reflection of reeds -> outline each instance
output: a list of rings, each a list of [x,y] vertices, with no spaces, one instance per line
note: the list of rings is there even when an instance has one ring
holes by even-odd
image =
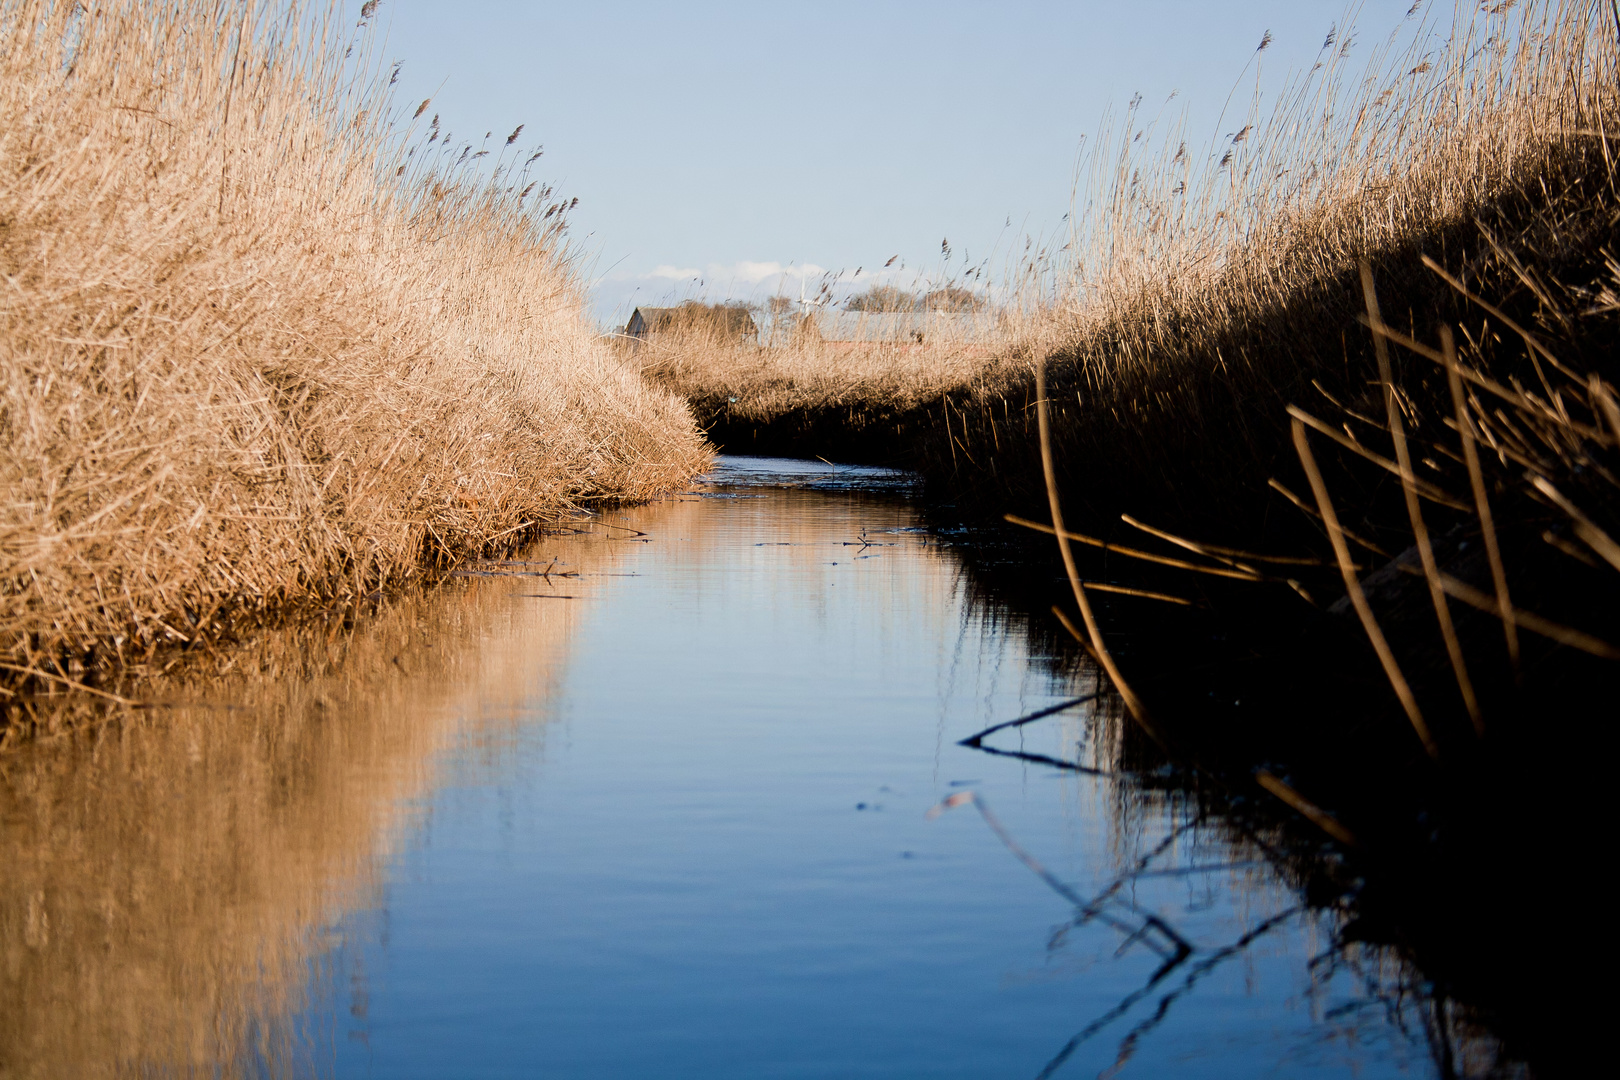
[[[423,140],[391,102],[368,29],[355,37],[341,4],[124,0],[95,4],[0,0],[0,401],[0,660],[80,681],[79,668],[144,657],[157,645],[208,637],[234,613],[362,594],[421,566],[506,544],[579,498],[644,497],[684,482],[705,458],[687,413],[667,393],[650,388],[586,331],[562,227],[571,204],[525,178],[535,156],[502,147],[492,166],[432,126]]]
[[[142,695],[163,705],[142,711],[96,711],[78,695],[29,702],[41,735],[0,757],[0,1053],[0,1074],[21,1077],[201,1074],[255,1075],[252,1058],[277,1057],[290,1073],[312,1052],[287,1029],[333,925],[346,913],[375,901],[379,872],[409,821],[409,808],[438,782],[449,749],[475,761],[497,760],[516,720],[542,715],[558,663],[588,606],[515,600],[508,594],[536,578],[495,577],[452,582],[434,593],[389,603],[356,619],[263,633],[217,660],[220,670],[147,680]],[[594,589],[593,574],[612,569],[623,546],[582,536],[569,542],[570,591]]]
[[[1459,1075],[1516,1075],[1517,1059],[1475,1011],[1452,999],[1398,949],[1357,939],[1355,884],[1339,865],[1322,863],[1313,844],[1302,844],[1286,830],[1253,818],[1218,796],[1144,786],[1124,773],[1108,773],[1103,780],[1079,780],[1103,788],[1113,801],[1097,809],[1106,824],[1112,876],[1086,868],[1096,884],[1082,890],[1043,864],[973,790],[955,793],[936,805],[928,816],[971,804],[1008,851],[1072,908],[1072,915],[1052,930],[1047,946],[1046,971],[1065,953],[1092,953],[1078,963],[1123,962],[1131,952],[1147,953],[1140,983],[1067,1037],[1053,1031],[1053,1052],[1036,1076],[1054,1076],[1097,1043],[1113,1043],[1107,1075],[1112,1075],[1151,1044],[1159,1029],[1173,1026],[1205,984],[1235,964],[1249,964],[1269,949],[1291,957],[1292,993],[1310,1004],[1316,1028],[1310,1040],[1339,1039],[1375,1054],[1392,1037],[1430,1055],[1443,1076],[1459,1061],[1473,1066]],[[1207,1051],[1219,1052],[1219,1042],[1206,1032]]]

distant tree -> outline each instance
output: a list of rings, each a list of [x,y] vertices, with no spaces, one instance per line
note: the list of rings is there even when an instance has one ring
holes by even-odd
[[[985,304],[983,298],[967,289],[956,286],[947,286],[927,292],[922,298],[919,305],[923,310],[959,313],[975,312],[983,308]]]
[[[850,297],[845,306],[846,310],[854,312],[898,312],[915,310],[917,306],[917,297],[908,291],[889,285],[876,285],[863,292]]]

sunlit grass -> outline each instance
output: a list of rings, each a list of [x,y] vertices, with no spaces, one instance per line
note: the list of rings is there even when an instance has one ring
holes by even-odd
[[[87,4],[2,0],[0,14],[0,617],[8,673],[121,656],[206,634],[229,612],[356,595],[434,563],[500,544],[581,499],[649,497],[684,482],[707,458],[684,407],[670,393],[650,388],[587,329],[562,227],[571,204],[529,178],[535,159],[513,134],[463,142],[440,130],[430,103],[392,104],[389,71],[372,61],[368,15],[357,29],[336,4],[121,0]]]

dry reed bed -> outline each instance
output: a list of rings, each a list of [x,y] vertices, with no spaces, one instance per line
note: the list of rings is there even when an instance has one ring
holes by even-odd
[[[616,358],[585,326],[556,203],[526,175],[534,160],[511,139],[494,141],[496,166],[479,171],[479,148],[452,142],[426,110],[394,108],[367,27],[352,28],[337,4],[121,0],[87,5],[5,0],[0,6],[0,500],[0,662],[12,678],[29,668],[50,680],[207,634],[228,615],[352,597],[443,562],[504,545],[583,499],[651,497],[684,482],[707,458],[684,406]]]
[[[1365,307],[1356,264],[1370,260],[1392,324],[1431,340],[1439,322],[1463,325],[1465,358],[1480,369],[1512,366],[1524,355],[1516,334],[1504,349],[1478,335],[1492,316],[1423,262],[1425,255],[1460,279],[1466,290],[1528,312],[1530,328],[1566,337],[1573,325],[1524,269],[1554,277],[1584,272],[1577,289],[1601,286],[1613,191],[1609,138],[1617,114],[1615,25],[1585,5],[1530,3],[1510,13],[1480,14],[1461,7],[1445,46],[1373,58],[1372,69],[1346,99],[1340,51],[1329,49],[1322,73],[1265,121],[1251,115],[1246,140],[1228,149],[1202,178],[1174,158],[1142,161],[1128,124],[1118,139],[1118,157],[1099,154],[1101,198],[1077,230],[1065,337],[1051,357],[1061,443],[1079,475],[1106,446],[1128,485],[1162,474],[1155,496],[1208,510],[1197,488],[1237,467],[1247,480],[1291,456],[1284,410],[1289,403],[1382,417],[1380,376],[1370,337],[1356,324]],[[1452,413],[1438,369],[1413,362],[1402,366],[1404,392]],[[1116,503],[1126,492],[1073,475],[1069,482]]]
[[[756,429],[791,432],[798,447],[907,460],[951,492],[1036,518],[1046,511],[1035,429],[1033,359],[1046,361],[1058,484],[1076,529],[1186,559],[1189,553],[1123,522],[1122,515],[1184,536],[1324,562],[1316,590],[1330,601],[1339,574],[1290,432],[1290,406],[1318,420],[1319,458],[1344,523],[1386,557],[1415,543],[1388,421],[1395,401],[1434,532],[1482,531],[1475,509],[1476,471],[1520,564],[1581,586],[1546,590],[1559,619],[1586,619],[1592,632],[1614,633],[1580,598],[1613,583],[1603,536],[1620,536],[1620,501],[1615,498],[1614,348],[1618,264],[1613,256],[1620,93],[1616,22],[1606,6],[1545,1],[1485,9],[1459,4],[1446,24],[1421,11],[1354,71],[1348,30],[1327,36],[1320,59],[1267,116],[1252,105],[1200,165],[1181,128],[1145,118],[1138,102],[1094,145],[1061,267],[1043,277],[1051,253],[1039,252],[1012,277],[1020,288],[1010,345],[964,374],[946,364],[931,384],[897,359],[894,381],[907,388],[881,401],[882,378],[829,369],[818,399],[746,419]],[[703,420],[733,439],[744,433],[715,407],[714,385],[741,400],[777,401],[728,377],[735,363],[678,379]],[[1420,348],[1395,348],[1386,380],[1370,332],[1358,264],[1369,262],[1387,321]],[[1459,414],[1439,352],[1438,325],[1454,327],[1466,400]],[[1481,449],[1477,471],[1465,464],[1459,422]],[[867,416],[876,429],[851,435]]]
[[[1085,515],[1086,530],[1255,584],[1293,577],[1360,624],[1423,750],[1439,757],[1444,743],[1487,728],[1487,703],[1509,701],[1525,667],[1547,662],[1568,683],[1565,650],[1610,661],[1620,657],[1620,577],[1620,482],[1615,259],[1618,24],[1586,6],[1548,3],[1479,16],[1460,10],[1446,47],[1384,60],[1390,79],[1367,79],[1340,134],[1291,102],[1257,132],[1252,165],[1236,150],[1231,193],[1204,202],[1190,219],[1198,228],[1098,284],[1051,363],[1052,436],[1064,500]],[[1110,223],[1093,224],[1094,236],[1120,238],[1151,219],[1135,192],[1149,185],[1143,169],[1116,172]],[[1187,537],[1285,556],[1316,555],[1319,569],[1240,555],[1185,541]],[[1032,424],[1015,423],[988,436],[1034,457]],[[1237,223],[1225,254],[1199,234]],[[982,447],[994,408],[962,442]],[[1308,191],[1277,176],[1313,176]],[[1028,491],[1030,514],[1047,499]],[[1149,251],[1151,229],[1130,250]]]
[[[730,445],[758,432],[801,452],[900,459],[918,466],[952,499],[1046,523],[1062,513],[1069,530],[1110,546],[1073,545],[1074,595],[1055,595],[1047,575],[977,566],[1038,623],[1059,599],[1072,630],[1106,665],[1132,723],[1118,727],[1118,763],[1151,783],[1169,759],[1175,785],[1225,793],[1251,811],[1295,823],[1313,901],[1339,908],[1359,939],[1389,946],[1506,1040],[1508,1054],[1558,1073],[1587,1043],[1546,987],[1573,983],[1568,962],[1525,913],[1545,908],[1549,881],[1569,911],[1586,910],[1604,895],[1589,852],[1608,779],[1598,741],[1609,717],[1620,638],[1620,353],[1620,182],[1613,158],[1620,146],[1620,28],[1583,8],[1535,3],[1497,17],[1464,11],[1458,35],[1432,56],[1395,56],[1340,114],[1386,125],[1367,135],[1311,142],[1328,124],[1257,128],[1212,181],[1191,178],[1198,200],[1179,220],[1155,211],[1183,179],[1157,181],[1128,127],[1094,210],[1114,217],[1078,230],[1069,290],[999,356],[933,398],[811,406],[731,427],[698,409]],[[1250,152],[1274,163],[1289,147],[1316,187],[1283,199],[1274,168],[1234,172]],[[1043,484],[1035,372],[1043,359],[1057,503]],[[1341,864],[1358,879],[1343,889],[1331,880]],[[1184,170],[1174,144],[1158,165]]]
[[[828,342],[800,335],[772,345],[740,344],[701,331],[655,335],[644,342],[620,344],[622,350],[639,364],[646,377],[689,400],[696,414],[712,422],[768,425],[790,414],[839,407],[905,409],[930,401],[979,377],[993,351],[982,344],[944,339],[920,345],[900,342]]]
[[[1269,120],[1250,111],[1200,173],[1173,129],[1165,139],[1133,109],[1098,153],[1045,320],[958,385],[889,413],[876,401],[757,420],[762,438],[786,429],[805,451],[907,460],[951,496],[1086,536],[1067,553],[1073,597],[1031,579],[1018,603],[1042,614],[1059,598],[1075,634],[1101,658],[1136,723],[1122,728],[1119,762],[1151,783],[1169,758],[1177,786],[1223,791],[1303,826],[1307,896],[1353,915],[1356,938],[1395,946],[1447,997],[1476,1007],[1516,1055],[1557,1075],[1593,1040],[1549,986],[1574,985],[1572,952],[1550,949],[1537,910],[1588,911],[1606,895],[1590,852],[1609,779],[1599,741],[1610,716],[1620,635],[1620,169],[1620,21],[1613,5],[1546,2],[1459,8],[1443,46],[1374,56],[1365,79],[1350,75],[1340,36],[1307,81]],[[1047,412],[1055,500],[1043,480],[1039,413]],[[1348,866],[1358,880],[1341,891],[1321,866]],[[877,422],[854,438],[846,426],[863,414]],[[1096,582],[1136,589],[1129,597],[1097,591]],[[1053,279],[1032,280],[1031,291],[1052,296]]]
[[[710,335],[692,332],[659,335],[639,344],[621,344],[621,350],[639,365],[649,380],[683,397],[712,440],[730,452],[806,456],[833,455],[844,459],[897,460],[907,458],[918,416],[939,415],[940,402],[971,387],[998,385],[1006,379],[1002,343],[958,340],[947,333],[922,344],[899,342],[829,342],[798,337],[775,345],[739,344]],[[1027,364],[1016,365],[1027,375]]]

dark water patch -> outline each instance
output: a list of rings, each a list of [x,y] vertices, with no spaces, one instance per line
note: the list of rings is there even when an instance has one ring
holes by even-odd
[[[1122,762],[1139,785],[1166,792],[1196,792],[1205,805],[1252,833],[1291,819],[1292,827],[1268,844],[1311,903],[1340,910],[1344,939],[1380,945],[1400,956],[1450,1019],[1507,1041],[1499,1060],[1533,1063],[1539,1074],[1563,1076],[1596,1051],[1599,1027],[1581,1000],[1543,992],[1549,986],[1574,987],[1588,977],[1581,951],[1551,947],[1541,911],[1551,890],[1570,911],[1595,910],[1609,891],[1590,853],[1605,806],[1602,759],[1571,755],[1603,696],[1587,665],[1544,667],[1520,689],[1510,686],[1506,664],[1478,676],[1496,686],[1488,706],[1497,720],[1483,741],[1455,716],[1440,763],[1426,758],[1357,625],[1325,611],[1300,619],[1297,600],[1257,594],[1261,585],[1231,585],[1220,605],[1189,611],[1093,594],[1106,637],[1135,689],[1174,738],[1169,756],[1132,725],[1123,730]],[[986,606],[1056,652],[1056,671],[1076,662],[1062,652],[1074,646],[1049,610],[1054,602],[1073,603],[1050,542],[995,523],[956,520],[946,535]],[[1311,819],[1324,809],[1329,823],[1350,826],[1354,872],[1323,862],[1322,846],[1336,847]],[[1082,554],[1081,570],[1154,586],[1168,580]],[[1034,758],[987,739],[984,752]],[[1072,767],[1069,760],[1040,760],[1055,768]]]

